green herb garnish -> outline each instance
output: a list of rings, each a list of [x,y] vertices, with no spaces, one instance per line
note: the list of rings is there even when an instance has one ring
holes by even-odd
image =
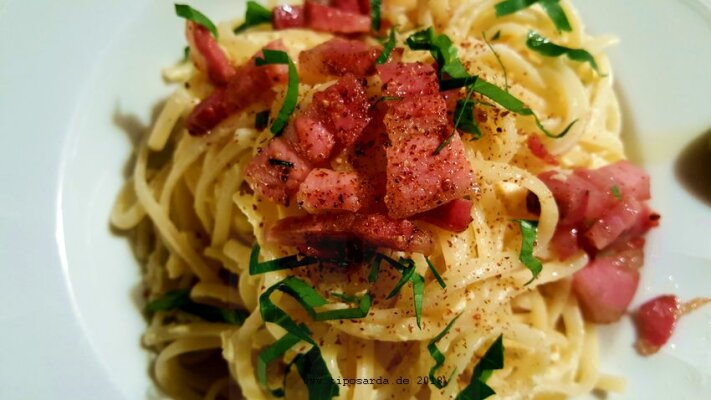
[[[499,39],[501,35],[501,31],[499,30],[498,29],[492,37],[491,36],[491,41],[495,41]]]
[[[339,299],[347,303],[356,303],[360,301],[357,297],[346,294],[345,293],[331,292],[330,295]]]
[[[387,297],[389,299],[397,295],[403,286],[408,282],[412,284],[413,294],[413,300],[416,317],[417,325],[421,330],[422,303],[424,292],[424,277],[415,272],[415,264],[412,259],[402,258],[398,261],[381,253],[376,253],[371,261],[369,277],[369,283],[376,282],[381,262],[385,261],[402,274],[401,278],[396,284]]]
[[[426,262],[428,266],[428,267],[433,274],[433,275],[441,287],[442,288],[446,288],[446,284],[443,280],[441,276],[429,258],[425,257]]]
[[[213,322],[223,322],[238,325],[242,325],[249,314],[247,311],[238,309],[227,309],[194,302],[190,297],[190,289],[181,289],[167,292],[162,296],[146,304],[144,311],[147,313],[153,313],[159,311],[170,311],[177,310],[197,316],[206,321]]]
[[[432,366],[429,372],[429,382],[439,389],[445,388],[456,371],[456,367],[452,372],[448,380],[444,383],[435,377],[435,372],[440,368],[441,368],[445,361],[445,357],[441,352],[436,345],[450,330],[454,324],[461,315],[461,313],[452,319],[444,329],[434,338],[430,341],[427,347],[431,356],[435,361],[435,365]]]
[[[437,63],[441,79],[443,77],[443,73],[447,73],[451,78],[460,78],[467,77],[468,73],[458,57],[458,51],[449,37],[445,34],[436,35],[432,26],[424,30],[416,32],[407,38],[406,43],[411,50],[428,50]]]
[[[314,345],[307,353],[297,355],[293,362],[307,387],[309,395],[309,400],[327,400],[339,395],[339,387],[335,384],[320,351],[318,347]]]
[[[389,57],[396,44],[395,29],[391,27],[387,41],[384,44],[383,50],[377,59],[375,64],[381,64],[386,63]],[[372,0],[375,1],[380,1],[378,0]]]
[[[283,388],[275,389],[271,389],[268,387],[267,376],[267,368],[269,363],[281,357],[287,351],[301,340],[300,337],[288,332],[274,343],[268,347],[261,351],[257,359],[257,365],[256,372],[258,380],[261,386],[268,390],[274,397],[283,397],[285,393]],[[305,326],[302,326],[303,329],[308,330]]]
[[[587,51],[583,49],[577,49],[561,46],[553,43],[548,39],[533,31],[529,31],[526,44],[528,48],[546,57],[558,57],[562,55],[565,55],[572,60],[580,62],[587,62],[596,73],[600,74],[597,63],[592,55]]]
[[[183,62],[187,62],[189,60],[190,56],[190,51],[191,51],[189,46],[185,46],[183,50]]]
[[[260,248],[259,244],[255,244],[252,249],[250,256],[249,275],[256,275],[279,270],[290,269],[317,263],[319,261],[314,257],[300,257],[296,255],[292,255],[284,257],[263,262],[258,262],[259,258]],[[286,162],[281,160],[271,159],[269,161],[273,166],[272,160],[276,160],[278,162]]]
[[[457,395],[456,400],[483,400],[495,394],[494,390],[485,383],[492,374],[494,370],[502,369],[504,365],[504,354],[503,337],[500,335],[489,348],[475,367],[469,384]]]
[[[266,23],[271,23],[272,19],[272,11],[259,4],[254,1],[247,1],[247,7],[245,17],[245,21],[240,25],[233,30],[235,34],[239,33],[245,30],[250,27],[261,24]]]
[[[200,12],[194,9],[188,5],[182,4],[175,4],[175,11],[177,16],[181,17],[194,22],[204,27],[210,31],[215,38],[219,37],[218,36],[217,28],[213,22],[206,16]]]
[[[496,4],[495,7],[497,17],[508,15],[517,12],[535,4],[538,3],[542,6],[549,17],[553,22],[559,32],[564,31],[568,32],[572,31],[569,21],[564,11],[560,5],[558,0],[506,0]]]
[[[270,165],[279,166],[287,168],[294,168],[294,163],[292,162],[274,158],[270,158],[268,161]]]
[[[522,242],[519,259],[532,273],[532,278],[525,284],[528,285],[541,273],[543,267],[541,261],[537,258],[533,254],[537,233],[537,221],[518,219],[520,220],[516,220],[519,224],[522,237]]]
[[[618,200],[622,200],[622,196],[619,187],[616,185],[615,185],[611,187],[611,192],[616,199]]]
[[[255,116],[255,127],[257,130],[261,130],[265,129],[268,125],[269,122],[270,110],[263,110],[265,111],[258,112]]]
[[[507,73],[506,68],[501,59],[499,55],[495,50],[490,42],[487,38],[485,32],[483,32],[482,35],[485,42],[491,51],[494,55],[503,72],[504,76],[504,89],[507,93],[509,89]],[[497,31],[495,35],[491,40],[497,40],[501,31]]]
[[[456,106],[454,117],[454,128],[448,137],[437,146],[432,155],[438,155],[446,146],[450,144],[453,138],[457,133],[457,129],[460,129],[465,132],[473,134],[475,140],[481,138],[481,132],[473,117],[474,107],[474,102],[471,101],[471,97],[475,88],[475,84],[470,84],[467,94],[464,100],[458,100]]]
[[[287,91],[281,108],[271,127],[271,132],[276,136],[280,135],[287,123],[290,116],[296,108],[298,97],[298,73],[295,65],[286,52],[278,50],[262,49],[263,57],[257,57],[254,63],[258,66],[273,64],[284,64],[288,65],[288,82]]]
[[[371,27],[374,32],[378,32],[381,27],[381,12],[382,0],[370,0],[371,23]]]

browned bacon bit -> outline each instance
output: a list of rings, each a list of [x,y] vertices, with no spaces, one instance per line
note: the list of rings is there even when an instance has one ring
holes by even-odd
[[[681,304],[676,296],[672,295],[662,295],[648,301],[641,306],[636,313],[635,320],[639,337],[635,345],[635,347],[641,355],[650,355],[656,353],[662,346],[668,342],[674,331],[678,319],[682,316],[710,302],[710,298],[696,298],[688,302]]]
[[[446,230],[454,232],[461,232],[467,229],[473,219],[471,213],[472,201],[465,199],[455,199],[450,202],[421,214],[416,215],[414,219],[420,219]]]
[[[430,65],[419,63],[387,63],[376,66],[377,71],[383,83],[382,92],[383,96],[394,96],[401,97],[417,95],[429,95],[439,93],[439,87],[436,70]]]
[[[474,186],[473,171],[464,153],[464,149],[459,135],[455,134],[449,145],[436,155],[432,154],[450,133],[447,122],[446,105],[442,97],[437,94],[426,96],[415,96],[391,103],[384,121],[392,145],[386,149],[387,161],[387,183],[385,201],[391,218],[404,218],[433,209],[452,200],[462,197],[470,193]]]
[[[313,1],[307,0],[304,6],[306,17],[306,25],[314,30],[337,33],[356,33],[369,31],[371,22],[369,16],[332,7],[323,5]]]
[[[376,247],[386,247],[394,250],[430,254],[433,247],[433,241],[430,233],[419,228],[407,220],[394,220],[379,214],[360,214],[345,213],[341,214],[314,214],[296,217],[289,217],[281,220],[266,230],[266,242],[292,246],[306,246],[317,249],[327,249],[334,246],[342,246],[346,243],[357,241]]]
[[[303,51],[299,54],[299,75],[301,81],[310,84],[321,82],[336,76],[342,76],[349,73],[361,78],[375,72],[375,63],[382,50],[378,47],[368,45],[360,41],[334,38],[326,42],[307,50]]]
[[[306,178],[312,167],[309,163],[301,158],[286,142],[283,138],[273,138],[249,164],[245,171],[245,179],[256,193],[277,203],[288,205],[290,196],[296,193],[300,185]],[[276,164],[269,161],[274,159],[283,161],[283,164]],[[286,166],[288,162],[292,166]]]
[[[552,165],[558,165],[559,163],[557,159],[550,153],[541,140],[539,136],[534,135],[530,135],[527,140],[527,145],[529,149],[536,157],[540,159],[547,164]]]
[[[214,85],[225,85],[235,75],[236,71],[223,51],[208,29],[203,26],[189,20],[186,23],[186,29],[185,34],[190,47],[190,56],[197,69],[207,74]]]
[[[278,30],[292,28],[303,27],[305,24],[305,15],[303,6],[283,4],[274,8],[272,14],[272,20],[274,28]]]
[[[246,65],[238,68],[226,86],[216,88],[211,94],[200,102],[193,110],[187,119],[186,126],[191,135],[201,135],[206,133],[232,114],[241,110],[256,102],[267,101],[275,96],[271,89],[274,84],[286,82],[288,75],[287,65],[273,65],[255,66],[255,58],[262,55],[261,50],[248,61]],[[275,50],[286,50],[281,41],[275,41],[268,44],[265,48]]]
[[[349,172],[339,172],[328,169],[314,169],[309,174],[306,179],[301,185],[297,193],[297,203],[309,213],[320,213],[332,211],[347,211],[354,212],[359,211],[365,200],[365,192],[361,184],[361,180],[357,173]]]

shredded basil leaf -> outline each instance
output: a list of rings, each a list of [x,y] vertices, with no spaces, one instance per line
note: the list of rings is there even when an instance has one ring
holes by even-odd
[[[206,16],[200,12],[194,9],[188,5],[182,4],[175,4],[175,11],[177,16],[181,17],[194,22],[204,27],[210,31],[215,38],[219,37],[218,36],[217,28],[213,22]]]
[[[279,166],[287,168],[293,168],[295,163],[275,158],[270,158],[268,161],[270,165]]]
[[[263,110],[265,111],[258,112],[255,116],[255,127],[257,130],[261,130],[265,129],[268,125],[269,122],[270,110]]]
[[[473,370],[472,377],[469,384],[457,395],[456,400],[483,400],[495,394],[494,390],[485,383],[495,370],[503,369],[504,363],[504,354],[503,337],[500,335],[489,348]]]
[[[396,42],[395,31],[394,27],[390,29],[389,35],[387,40],[384,44],[383,50],[377,59],[375,64],[382,64],[386,63],[391,53],[395,46]],[[372,0],[375,1],[380,1],[378,0]]]
[[[398,294],[402,288],[405,284],[412,281],[412,278],[415,272],[415,267],[409,267],[404,270],[400,279],[395,286],[387,296],[386,299],[390,299]]]
[[[490,42],[487,38],[485,32],[483,32],[482,35],[485,42],[491,51],[494,55],[503,72],[504,78],[504,89],[507,93],[509,91],[509,87],[506,67],[503,63],[499,55],[495,50]],[[492,41],[498,39],[500,32],[501,31],[497,31],[493,38],[491,39]]]
[[[443,289],[446,288],[446,284],[441,276],[431,261],[428,257],[425,257],[426,262],[428,266],[428,267],[433,274],[438,283]]]
[[[495,41],[499,39],[501,35],[501,31],[499,30],[497,30],[495,34],[491,37],[491,41]]]
[[[377,281],[377,277],[379,273],[380,265],[382,260],[378,254],[377,254],[371,259],[370,264],[370,271],[368,277],[368,279],[369,283],[373,283]]]
[[[456,371],[456,367],[452,372],[448,380],[444,383],[435,377],[435,372],[442,367],[445,361],[445,357],[441,352],[436,345],[450,330],[454,324],[461,315],[461,313],[452,319],[440,333],[430,341],[427,348],[431,356],[435,361],[435,365],[432,366],[429,372],[429,382],[439,389],[445,388]]]
[[[281,108],[271,127],[271,132],[276,136],[280,135],[287,123],[290,116],[296,108],[298,97],[298,73],[295,65],[286,52],[278,50],[262,49],[263,57],[256,58],[255,63],[258,66],[273,64],[284,64],[288,65],[288,82],[287,91]]]
[[[417,323],[417,325],[421,330],[421,324],[422,304],[424,292],[424,277],[415,272],[415,264],[413,260],[401,257],[399,262],[381,253],[377,253],[371,262],[371,271],[369,277],[371,283],[376,281],[381,261],[385,261],[401,273],[402,277],[391,291],[387,297],[389,299],[397,295],[403,286],[409,282],[412,284],[413,294],[413,300]]]
[[[436,35],[432,26],[424,30],[416,32],[407,38],[406,43],[412,50],[428,50],[436,61],[439,69],[440,78],[446,73],[453,78],[463,78],[468,76],[466,69],[459,59],[457,49],[449,37],[445,34]]]
[[[147,313],[153,313],[159,311],[168,311],[179,310],[196,316],[206,321],[213,322],[224,322],[237,325],[242,325],[249,314],[247,311],[238,309],[227,309],[194,302],[190,297],[190,289],[181,289],[167,292],[162,296],[146,304],[144,311]]]
[[[250,254],[250,260],[249,271],[250,275],[256,275],[274,271],[297,268],[302,266],[311,265],[316,263],[319,261],[314,257],[300,257],[296,255],[292,255],[284,257],[263,262],[258,261],[259,258],[260,248],[259,244],[255,244]]]
[[[371,27],[374,32],[378,32],[381,27],[381,12],[382,0],[370,0],[371,23]]]
[[[521,115],[534,117],[537,127],[547,136],[553,138],[561,138],[566,135],[577,121],[577,119],[570,122],[559,134],[553,134],[544,127],[537,115],[520,100],[504,90],[493,84],[488,82],[481,78],[476,76],[469,76],[467,77],[445,80],[440,83],[441,90],[447,90],[470,85],[474,85],[474,91],[489,98],[507,110]]]
[[[463,131],[474,134],[475,140],[481,138],[481,132],[473,117],[474,103],[470,101],[472,95],[475,88],[474,84],[470,84],[467,95],[463,101],[461,100],[457,101],[454,118],[455,121],[453,130],[447,138],[439,144],[437,148],[434,150],[433,155],[438,155],[446,146],[450,144],[453,138],[457,133],[457,129],[460,129],[460,124]],[[474,76],[474,82],[475,84],[477,76]]]
[[[495,4],[496,17],[500,17],[514,13],[529,7],[539,2],[556,27],[559,32],[563,31],[568,32],[572,31],[569,21],[564,11],[560,5],[558,0],[506,0]]]
[[[537,233],[537,221],[518,219],[520,220],[516,220],[519,224],[522,237],[522,242],[519,259],[532,273],[532,278],[525,284],[527,285],[531,283],[540,273],[543,267],[541,261],[537,258],[533,254]]]
[[[189,60],[190,56],[190,48],[189,46],[185,46],[183,50],[183,61],[185,62]]]
[[[529,31],[526,43],[528,48],[546,57],[558,57],[562,55],[565,55],[572,60],[580,62],[585,62],[589,64],[596,73],[600,74],[597,64],[592,54],[583,49],[577,49],[561,46],[553,43],[548,39],[533,31]]]
[[[416,320],[418,328],[422,329],[421,322],[422,311],[422,307],[424,292],[424,278],[422,275],[415,273],[411,278],[413,294],[414,307],[416,316]]]
[[[265,23],[271,23],[272,19],[272,11],[259,4],[254,1],[247,1],[247,7],[245,17],[245,21],[240,25],[234,29],[234,33],[236,34],[241,32],[252,26],[253,26]]]
[[[611,192],[616,199],[618,200],[622,200],[622,196],[619,187],[616,185],[615,185],[611,187]]]
[[[357,297],[353,296],[343,293],[331,292],[330,295],[339,299],[347,303],[356,303],[360,301]]]
[[[307,353],[297,355],[294,360],[294,364],[307,387],[309,395],[309,400],[327,400],[339,395],[339,388],[335,383],[326,365],[319,348],[314,345]]]
[[[258,380],[261,386],[269,391],[274,397],[283,397],[285,393],[283,388],[275,389],[271,389],[268,387],[267,376],[267,368],[269,363],[281,357],[292,347],[298,343],[301,339],[297,336],[288,332],[274,343],[268,347],[261,351],[257,359],[257,365],[256,372]],[[301,326],[306,330],[309,331],[305,326]],[[288,368],[286,372],[288,374]]]

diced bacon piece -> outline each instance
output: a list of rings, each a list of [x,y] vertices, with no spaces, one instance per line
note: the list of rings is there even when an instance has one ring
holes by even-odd
[[[294,127],[296,134],[296,139],[292,145],[309,160],[317,164],[327,161],[335,144],[335,139],[332,133],[326,128],[322,122],[308,115],[304,114],[295,118],[294,123]]]
[[[363,203],[364,193],[359,177],[356,173],[350,172],[339,172],[328,169],[319,168],[311,171],[304,182],[301,185],[297,193],[297,203],[308,212],[313,214],[334,211],[346,211],[355,212],[359,211]]]
[[[279,30],[291,28],[296,28],[305,26],[305,14],[303,6],[283,4],[274,8],[272,12],[272,22],[275,29]]]
[[[626,311],[636,291],[639,280],[639,270],[616,265],[614,258],[602,257],[594,260],[581,270],[574,274],[573,287],[582,309],[587,319],[596,323],[610,323],[618,320]]]
[[[236,74],[236,70],[231,64],[229,60],[217,42],[208,29],[203,26],[191,21],[187,21],[185,34],[190,46],[190,56],[197,69],[207,74],[212,82],[216,85],[225,85]]]
[[[558,160],[550,153],[541,140],[539,136],[534,135],[530,135],[527,140],[527,145],[530,151],[537,157],[547,164],[552,165],[559,165]]]
[[[391,103],[384,121],[392,145],[386,149],[387,161],[387,192],[385,200],[391,218],[405,218],[432,209],[470,193],[474,186],[473,172],[469,163],[465,156],[462,142],[458,134],[454,134],[450,143],[436,155],[432,154],[450,133],[447,128],[446,105],[441,96],[436,95],[413,97]]]
[[[306,246],[317,249],[337,245],[344,242],[360,241],[373,246],[384,247],[399,251],[416,252],[430,254],[433,247],[433,242],[429,232],[421,230],[407,220],[394,220],[380,214],[360,214],[345,213],[341,214],[312,214],[305,216],[284,218],[266,231],[266,242],[295,246]]]
[[[383,96],[397,96],[401,97],[418,95],[417,96],[437,94],[439,91],[439,85],[436,71],[431,65],[419,63],[386,63],[376,66],[377,71],[383,83],[382,92]]]
[[[302,81],[311,84],[328,79],[335,76],[339,77],[350,73],[360,78],[375,72],[375,63],[381,52],[380,48],[368,45],[360,41],[334,38],[311,49],[302,51],[299,56],[299,74]]]
[[[358,0],[360,7],[361,13],[365,15],[370,15],[371,13],[371,8],[370,1],[372,0]]]
[[[584,175],[589,181],[605,192],[609,192],[613,186],[617,186],[620,192],[623,197],[629,196],[641,201],[650,199],[650,182],[649,175],[642,169],[630,163],[629,161],[623,160],[595,170],[583,170],[576,172]]]
[[[560,260],[565,260],[572,256],[580,250],[579,241],[579,231],[577,227],[562,226],[558,226],[551,241],[551,245],[554,251],[557,253]]]
[[[338,144],[343,148],[349,148],[358,138],[363,130],[368,124],[370,120],[369,112],[370,104],[364,88],[360,82],[352,75],[347,75],[325,90],[314,94],[311,106],[313,113],[323,122],[325,127],[333,134]]]
[[[465,199],[455,199],[448,203],[426,212],[415,217],[416,218],[453,232],[461,232],[465,230],[473,220],[471,213],[472,201]]]
[[[619,203],[603,214],[590,228],[584,235],[594,247],[600,250],[606,248],[624,233],[634,226],[643,211],[642,205],[635,199],[630,197],[617,202]]]
[[[312,168],[310,164],[302,159],[286,142],[283,138],[273,138],[248,165],[245,171],[245,179],[256,193],[277,203],[288,205],[290,196],[296,193],[300,185],[306,178]],[[283,165],[289,162],[293,165]]]
[[[386,172],[387,162],[385,146],[389,141],[383,121],[386,108],[385,104],[379,103],[371,112],[371,121],[354,145],[349,149],[348,160],[352,168],[357,171],[362,180],[362,185],[366,193],[366,202],[363,206],[364,210],[381,213],[387,213],[383,199],[386,193]]]
[[[307,0],[305,4],[306,22],[307,26],[317,31],[331,32],[336,33],[350,33],[369,32],[371,23],[369,16],[367,16],[356,13],[341,10],[333,7],[322,5],[312,1]]]
[[[360,7],[359,0],[331,0],[330,5],[332,7],[344,11],[356,14],[362,14],[363,12]]]
[[[254,61],[256,57],[262,57],[261,50],[245,65],[239,68],[233,77],[225,87],[220,87],[216,89],[196,106],[187,119],[186,126],[191,135],[203,135],[229,116],[257,102],[270,100],[274,95],[271,87],[276,83],[286,82],[288,75],[287,67],[283,65],[272,65],[256,66]],[[280,40],[268,44],[265,48],[275,50],[286,50]]]
[[[679,313],[679,303],[677,297],[673,295],[663,295],[648,301],[641,306],[637,312],[635,320],[639,337],[636,347],[643,354],[651,354],[655,352],[667,342],[673,333]]]
[[[585,180],[574,174],[562,179],[557,171],[548,171],[538,176],[543,181],[553,194],[559,207],[561,218],[558,225],[570,226],[582,222],[585,217],[590,193],[594,188]]]

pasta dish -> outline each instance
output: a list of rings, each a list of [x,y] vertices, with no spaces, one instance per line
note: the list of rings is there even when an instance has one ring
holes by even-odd
[[[268,7],[248,1],[246,15],[217,25],[196,9],[176,3],[176,23],[185,24],[186,58],[162,73],[176,88],[137,150],[133,173],[115,202],[111,224],[129,232],[144,278],[148,324],[142,343],[156,354],[150,371],[161,391],[176,399],[307,399],[559,399],[597,391],[624,391],[624,379],[599,370],[596,324],[614,322],[624,314],[636,290],[643,261],[644,234],[660,219],[645,203],[651,196],[648,174],[624,159],[619,105],[612,87],[613,71],[604,52],[615,38],[590,36],[569,0],[308,0],[304,3]]]

